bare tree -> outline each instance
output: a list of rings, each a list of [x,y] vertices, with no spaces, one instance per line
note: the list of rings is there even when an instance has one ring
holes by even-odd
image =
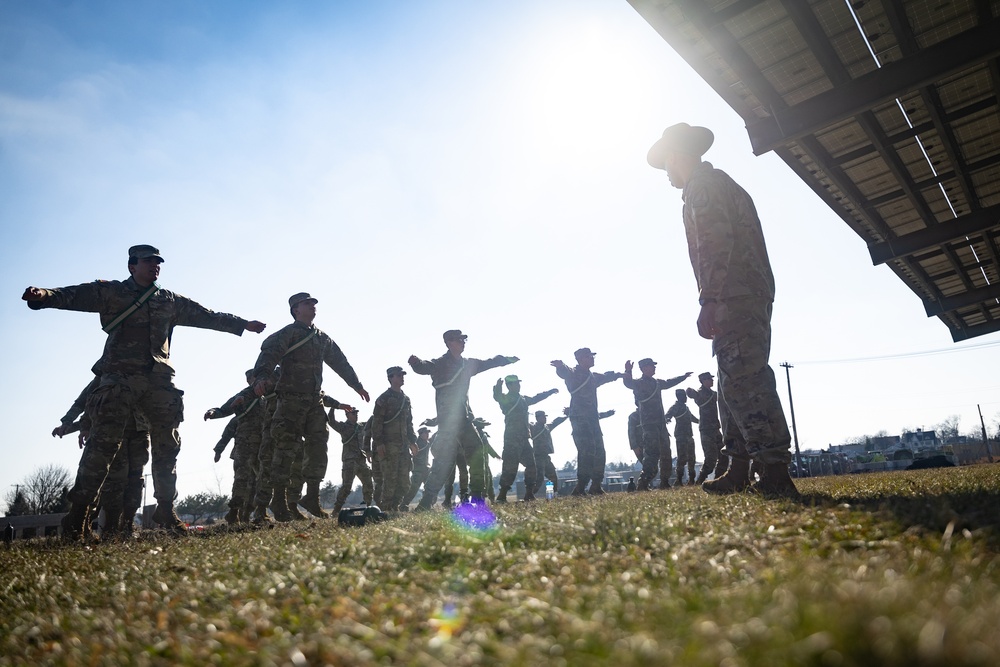
[[[959,415],[952,415],[933,427],[937,432],[938,437],[942,440],[946,440],[950,438],[957,438],[959,435],[959,425],[961,419]]]
[[[50,464],[36,469],[18,485],[17,491],[8,492],[5,497],[8,509],[14,505],[17,493],[21,494],[23,498],[23,504],[18,507],[26,509],[26,514],[48,514],[66,511],[66,497],[71,480],[69,471],[65,468],[54,464]]]

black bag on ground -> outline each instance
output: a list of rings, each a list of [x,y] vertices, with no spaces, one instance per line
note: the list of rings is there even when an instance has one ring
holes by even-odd
[[[339,524],[343,526],[363,526],[369,523],[374,523],[384,521],[388,519],[388,515],[382,511],[378,506],[373,505],[353,508],[344,508],[340,510],[338,517]]]

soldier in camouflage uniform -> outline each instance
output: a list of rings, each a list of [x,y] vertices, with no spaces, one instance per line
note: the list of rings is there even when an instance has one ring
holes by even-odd
[[[391,386],[376,399],[371,420],[372,426],[372,445],[382,468],[384,486],[379,506],[384,511],[398,511],[402,500],[410,485],[411,456],[416,450],[417,437],[413,425],[411,404],[409,399],[402,390],[406,372],[399,365],[387,368],[387,378]]]
[[[463,357],[467,336],[458,330],[449,330],[442,335],[449,351],[437,359],[426,361],[412,355],[407,359],[415,373],[430,375],[436,392],[436,403],[438,424],[437,445],[431,470],[418,509],[430,509],[444,483],[450,469],[454,467],[459,450],[464,451],[469,467],[471,502],[484,503],[486,484],[485,473],[486,467],[485,454],[482,441],[472,422],[473,417],[468,402],[468,391],[471,378],[478,373],[518,361],[517,357],[499,355],[487,360]]]
[[[298,510],[298,506],[307,507],[310,503],[307,493],[303,495],[303,487],[306,483],[304,475],[304,446],[296,450],[292,463],[289,476],[289,483],[286,495],[290,512],[294,520],[304,520],[308,517]],[[327,395],[323,395],[323,404],[325,408],[344,409],[340,402]]]
[[[430,429],[422,425],[417,431],[416,451],[413,456],[412,469],[409,488],[400,503],[401,509],[406,510],[426,480],[430,469],[429,458],[432,441]]]
[[[529,407],[558,392],[555,388],[540,393],[530,397],[523,396],[520,391],[520,379],[515,375],[509,375],[502,379],[498,379],[494,387],[493,398],[500,406],[505,418],[504,443],[502,454],[502,466],[497,501],[501,503],[507,502],[507,494],[514,482],[520,465],[524,466],[525,501],[534,500],[537,472],[534,455],[530,442]],[[502,391],[505,382],[508,390],[506,394]]]
[[[71,509],[62,522],[63,534],[72,540],[83,537],[88,512],[107,476],[110,465],[121,446],[128,421],[137,408],[147,417],[151,427],[152,473],[157,506],[152,519],[178,533],[187,529],[174,510],[176,491],[176,461],[180,446],[178,427],[183,418],[182,392],[173,385],[174,370],[170,362],[170,343],[175,326],[191,326],[241,335],[243,331],[262,332],[264,323],[212,311],[185,297],[160,288],[156,282],[163,259],[157,249],[146,244],[129,248],[128,268],[131,276],[123,281],[100,281],[56,289],[27,288],[21,296],[32,309],[54,308],[98,313],[107,336],[103,356],[94,368],[102,379],[88,399],[87,410],[93,424],[70,495]]]
[[[370,453],[364,450],[364,426],[358,422],[358,411],[352,408],[346,411],[346,421],[338,422],[335,418],[335,408],[329,410],[329,425],[340,434],[342,442],[342,481],[333,510],[334,518],[338,515],[352,490],[354,479],[359,479],[362,484],[364,503],[370,507],[373,503],[373,481],[372,472],[367,463]]]
[[[272,377],[275,367],[280,363],[282,371],[275,385],[277,404],[272,421],[271,433],[274,443],[271,476],[273,491],[271,509],[277,521],[291,521],[294,517],[289,505],[289,488],[292,463],[297,449],[303,448],[303,469],[307,490],[302,506],[316,517],[327,517],[319,502],[319,487],[327,468],[327,449],[329,430],[323,401],[322,372],[324,363],[329,366],[367,402],[370,398],[344,354],[333,340],[313,324],[318,300],[303,292],[291,296],[288,301],[293,322],[265,339],[254,369],[256,395],[263,396],[267,391],[267,383]]]
[[[651,483],[660,472],[660,488],[668,488],[672,464],[670,441],[666,425],[661,392],[677,385],[689,377],[691,373],[665,380],[654,378],[657,363],[650,358],[645,358],[637,362],[642,376],[637,379],[633,379],[633,365],[631,361],[626,361],[623,381],[626,387],[632,390],[639,415],[638,419],[642,437],[643,468],[637,487],[639,491],[649,490]]]
[[[693,485],[695,481],[695,445],[693,435],[692,422],[698,423],[698,419],[692,414],[686,403],[687,397],[685,390],[679,389],[675,390],[676,401],[666,413],[666,421],[675,420],[674,435],[677,445],[677,471],[676,486],[683,486],[684,472],[687,467],[689,485]],[[661,486],[663,477],[661,472]]]
[[[221,407],[208,409],[204,416],[205,420],[214,419],[235,415],[237,426],[234,438],[235,443],[230,457],[233,461],[234,471],[234,478],[228,512],[225,517],[226,522],[232,524],[249,521],[252,510],[259,469],[259,455],[264,417],[263,397],[256,397],[253,386],[254,377],[252,368],[246,372],[247,387],[226,401]],[[219,461],[222,453],[216,449],[215,462]]]
[[[560,360],[552,361],[558,376],[564,380],[571,395],[569,415],[574,440],[578,454],[578,482],[571,495],[581,496],[588,492],[593,495],[601,495],[605,493],[602,487],[606,458],[603,434],[600,426],[597,399],[597,388],[620,377],[620,373],[610,371],[600,374],[591,373],[595,354],[588,348],[581,348],[575,351],[577,366],[571,369]]]
[[[273,489],[271,482],[271,471],[274,448],[274,441],[271,435],[271,428],[277,403],[277,395],[274,391],[274,382],[280,375],[281,370],[279,365],[275,370],[271,380],[266,382],[264,395],[260,397],[263,405],[261,433],[261,441],[257,458],[257,466],[258,473],[255,494],[253,498],[253,509],[250,521],[256,525],[270,521],[267,512],[267,508],[272,499]]]
[[[547,414],[543,411],[535,411],[535,422],[530,424],[530,431],[537,475],[534,491],[535,494],[539,493],[546,478],[552,482],[554,490],[558,492],[559,484],[558,475],[551,458],[554,451],[551,435],[551,431],[567,420],[566,416],[555,417],[551,424],[547,423]]]
[[[97,507],[91,509],[94,514],[99,506],[105,513],[102,539],[118,536],[128,537],[133,534],[135,516],[141,504],[144,485],[143,470],[149,459],[150,440],[148,420],[136,409],[125,426],[122,445],[115,455],[109,468],[108,475],[99,493]],[[90,394],[100,385],[100,377],[95,377],[79,395],[67,413],[62,417],[60,426],[53,430],[52,435],[61,437],[79,431],[79,445],[82,450],[89,436],[93,424],[84,411]]]
[[[681,123],[667,128],[646,157],[651,166],[666,170],[672,186],[683,190],[683,218],[691,262],[698,285],[701,308],[697,323],[700,336],[713,341],[713,352],[718,361],[720,421],[727,453],[733,458],[728,472],[719,479],[705,482],[702,488],[711,493],[734,493],[750,488],[749,467],[751,457],[763,464],[762,480],[752,488],[767,496],[798,496],[788,471],[791,438],[776,389],[774,374],[768,363],[771,338],[770,322],[775,289],[761,225],[752,199],[731,177],[701,159],[715,138],[709,129]]]
[[[726,455],[720,453],[723,443],[719,419],[717,393],[713,391],[714,377],[708,372],[703,372],[698,376],[701,386],[697,389],[687,388],[687,394],[699,408],[699,429],[701,444],[704,455],[704,464],[697,480],[699,484],[704,482],[714,470],[714,479],[720,478],[728,468],[729,460]]]
[[[496,502],[496,497],[494,492],[493,475],[490,468],[489,461],[492,458],[500,460],[502,458],[491,445],[489,439],[489,435],[485,430],[491,423],[480,417],[473,418],[473,424],[479,434],[484,446],[485,458],[486,497],[491,503]],[[468,501],[468,491],[467,486],[462,490],[460,482],[460,491],[463,503]],[[467,485],[468,480],[467,473],[465,477]],[[454,479],[452,478],[450,483],[454,484]]]

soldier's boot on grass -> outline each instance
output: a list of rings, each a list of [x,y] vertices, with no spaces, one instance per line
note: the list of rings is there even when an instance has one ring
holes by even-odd
[[[287,502],[287,491],[286,487],[275,487],[270,507],[276,521],[281,522],[289,522],[294,519]]]
[[[301,500],[301,505],[313,516],[321,519],[330,518],[330,515],[321,507],[319,497],[319,481],[309,481],[307,484],[307,490],[306,494]]]
[[[78,542],[82,541],[88,532],[87,528],[89,511],[89,507],[84,503],[72,503],[70,510],[60,521],[62,531],[61,534],[63,540],[69,542]]]
[[[286,505],[293,520],[306,520],[309,518],[301,512],[298,507],[298,502],[303,499],[298,497],[298,490],[290,489],[286,491]]]
[[[503,504],[507,502],[507,494],[510,487],[500,487],[499,492],[496,497],[495,503],[499,504]]]
[[[135,517],[139,509],[140,508],[136,506],[125,507],[121,520],[121,531],[123,539],[129,539],[134,537],[136,533]]]
[[[224,518],[225,522],[228,524],[233,525],[240,522],[239,512],[239,508],[235,506],[231,506],[228,511]]]
[[[528,502],[536,500],[536,497],[530,488],[525,491],[523,499],[524,502]]]
[[[695,483],[699,485],[707,480],[708,476],[711,472],[711,470],[703,466],[699,474]]]
[[[745,491],[750,487],[749,471],[750,465],[750,460],[746,458],[739,458],[733,457],[729,469],[722,477],[704,482],[701,487],[706,492],[719,495],[738,493]]]
[[[271,523],[271,520],[267,513],[267,505],[262,503],[256,505],[250,518],[250,522],[255,525],[261,525]]]
[[[241,505],[238,509],[238,518],[237,520],[241,523],[249,523],[251,518],[254,507],[252,502],[248,502]]]
[[[152,515],[152,520],[167,530],[177,535],[187,534],[188,529],[186,525],[178,516],[172,503],[170,504],[164,504],[158,503]]]
[[[575,496],[582,496],[586,495],[586,488],[588,480],[584,479],[579,479],[570,495]]]
[[[798,498],[800,494],[794,484],[787,467],[784,463],[774,463],[760,465],[761,479],[751,485],[751,490],[767,498]]]
[[[124,508],[120,505],[104,505],[104,526],[101,533],[102,540],[109,539],[118,539],[121,535],[121,527]]]

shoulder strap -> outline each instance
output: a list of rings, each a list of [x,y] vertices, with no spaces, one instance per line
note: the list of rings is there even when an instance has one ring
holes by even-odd
[[[437,385],[433,385],[434,389],[445,387],[450,385],[457,380],[464,369],[465,363],[464,357],[456,373],[451,379],[446,382]]]
[[[573,395],[579,391],[587,385],[591,381],[593,377],[592,373],[588,372],[587,379],[583,382],[576,388],[570,391],[571,395]]]
[[[160,287],[155,281],[144,293],[127,308],[120,313],[107,325],[102,328],[105,333],[109,333],[123,322],[149,299]]]
[[[390,418],[383,421],[383,425],[389,423],[395,420],[402,412],[408,403],[409,397],[404,395],[403,400],[401,404],[397,413]]]
[[[316,335],[318,329],[313,328],[304,338],[288,348],[282,357],[286,356],[303,345]]]
[[[510,414],[513,410],[517,408],[524,399],[523,396],[519,396],[517,401],[514,402],[510,408],[506,411],[503,412],[505,417]]]
[[[253,400],[247,408],[241,414],[237,415],[237,419],[240,419],[247,415],[258,403],[260,400],[259,396]]]

